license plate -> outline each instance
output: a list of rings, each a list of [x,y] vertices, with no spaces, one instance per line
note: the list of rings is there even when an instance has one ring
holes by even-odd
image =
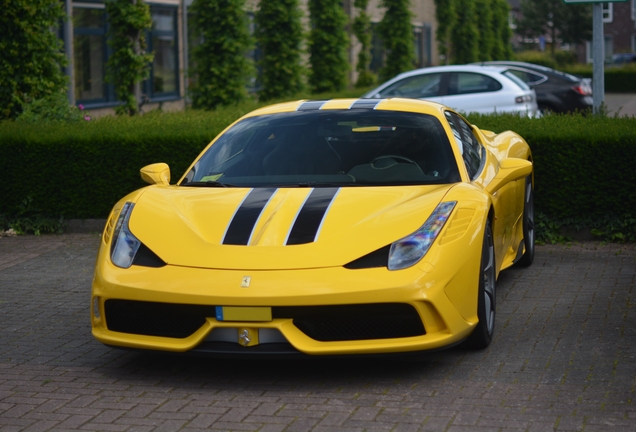
[[[272,313],[270,307],[238,307],[216,306],[216,317],[217,321],[239,321],[262,322],[272,321]]]

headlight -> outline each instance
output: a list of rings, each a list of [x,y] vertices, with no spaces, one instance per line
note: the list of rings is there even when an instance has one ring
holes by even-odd
[[[398,270],[410,267],[419,262],[425,255],[445,224],[456,204],[456,201],[440,203],[422,227],[414,233],[393,243],[390,249],[388,264],[388,270]]]
[[[128,225],[129,219],[135,203],[126,202],[121,211],[118,218],[111,246],[111,261],[117,266],[123,268],[130,268],[141,243],[130,231]]]

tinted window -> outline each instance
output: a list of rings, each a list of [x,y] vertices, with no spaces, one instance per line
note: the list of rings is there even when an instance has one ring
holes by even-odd
[[[441,73],[429,73],[405,78],[393,84],[380,92],[380,97],[397,97],[418,98],[422,98],[439,96],[441,76]]]
[[[451,74],[447,95],[466,94],[497,91],[501,89],[502,85],[494,79],[488,76],[479,73],[457,72]]]
[[[462,119],[453,113],[447,112],[445,114],[451,128],[465,164],[470,178],[474,179],[481,170],[484,154],[482,146],[472,131],[471,127]]]
[[[277,114],[248,118],[238,123],[220,137],[205,153],[188,174],[183,184],[204,185],[196,182],[221,182],[239,186],[307,186],[336,185],[340,186],[437,184],[457,182],[460,178],[448,139],[439,120],[433,116],[412,113],[372,110],[323,111],[313,110]]]

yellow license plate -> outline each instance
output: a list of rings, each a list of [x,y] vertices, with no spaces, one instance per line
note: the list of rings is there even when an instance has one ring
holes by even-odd
[[[272,313],[270,307],[239,307],[217,306],[216,309],[216,319],[219,321],[242,321],[261,322],[272,321]]]

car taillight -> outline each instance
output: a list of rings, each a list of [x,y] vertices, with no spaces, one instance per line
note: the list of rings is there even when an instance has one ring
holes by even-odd
[[[591,89],[590,89],[586,86],[580,85],[576,85],[578,86],[573,86],[572,89],[577,93],[584,96],[592,94],[591,93]]]
[[[518,103],[522,103],[531,102],[533,99],[531,95],[525,95],[523,96],[519,96],[515,98],[515,102]]]

